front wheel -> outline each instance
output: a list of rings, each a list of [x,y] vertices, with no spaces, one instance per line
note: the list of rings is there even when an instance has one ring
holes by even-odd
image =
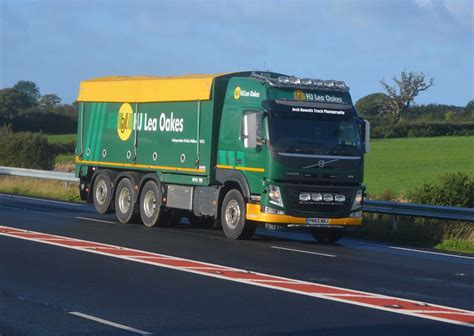
[[[318,243],[325,244],[333,244],[342,238],[343,234],[343,229],[341,228],[312,228],[311,231],[313,237]]]
[[[221,207],[221,221],[223,230],[227,238],[234,239],[249,239],[254,233],[256,229],[256,223],[252,222],[246,221],[246,211],[244,199],[239,190],[231,189],[224,197]]]

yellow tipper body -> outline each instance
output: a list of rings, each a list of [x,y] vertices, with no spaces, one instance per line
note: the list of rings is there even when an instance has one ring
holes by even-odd
[[[202,74],[171,77],[151,77],[146,76],[140,77],[134,77],[122,76],[97,78],[81,82],[77,101],[84,102],[122,102],[135,103],[158,102],[185,101],[208,100],[211,98],[212,85],[214,78],[225,75],[225,73],[218,74]]]

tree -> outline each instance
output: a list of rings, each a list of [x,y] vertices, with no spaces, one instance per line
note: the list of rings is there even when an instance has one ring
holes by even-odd
[[[8,88],[0,90],[0,124],[5,123],[11,122],[13,118],[17,115],[19,111],[29,108],[31,105],[27,95],[13,88]]]
[[[373,93],[359,99],[355,105],[357,110],[362,117],[369,118],[375,118],[383,114],[387,103],[388,96],[383,93]]]
[[[463,115],[467,118],[474,118],[474,100],[470,100],[467,104],[464,109],[464,111]]]
[[[414,101],[415,97],[421,92],[427,90],[434,85],[434,78],[428,78],[423,72],[419,73],[411,71],[409,72],[405,70],[401,72],[400,79],[395,76],[393,77],[394,85],[389,85],[384,79],[380,81],[381,85],[383,86],[387,93],[388,98],[386,111],[390,113],[400,120],[404,117],[406,112]]]
[[[27,81],[21,80],[16,83],[13,88],[27,95],[30,102],[32,106],[36,105],[37,104],[40,97],[41,97],[40,90],[36,83],[35,83],[31,81]]]
[[[60,104],[61,100],[61,98],[55,94],[46,94],[42,96],[39,102],[39,105],[42,107],[49,109],[54,107]]]

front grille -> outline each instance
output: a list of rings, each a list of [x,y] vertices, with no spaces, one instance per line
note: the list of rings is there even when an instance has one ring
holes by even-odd
[[[327,186],[323,185],[319,186],[305,186],[290,184],[286,184],[285,186],[287,198],[290,208],[289,215],[303,217],[314,217],[337,218],[345,217],[349,216],[355,193],[357,189],[353,187],[335,186]],[[304,192],[311,193],[323,193],[344,195],[346,199],[345,202],[331,202],[299,201],[299,194]]]

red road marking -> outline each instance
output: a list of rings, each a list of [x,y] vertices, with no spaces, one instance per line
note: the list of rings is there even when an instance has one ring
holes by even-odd
[[[92,248],[100,248],[104,246],[101,244],[90,242],[85,241],[69,240],[57,240],[54,242],[59,243],[61,243],[59,244],[73,247]]]
[[[474,325],[474,316],[465,314],[453,313],[441,313],[437,312],[439,313],[422,313],[423,315],[441,318],[444,319],[454,320],[458,321],[463,322],[469,325]]]
[[[18,229],[0,226],[0,235],[54,245],[112,257],[134,261],[217,278],[304,295],[381,310],[449,323],[474,327],[474,312],[465,310],[388,296],[297,280],[253,272],[181,258],[105,244]]]
[[[290,289],[297,291],[312,293],[322,293],[330,295],[331,294],[352,294],[357,295],[357,293],[350,290],[340,289],[318,285],[319,284],[298,283],[276,282],[268,285]]]

